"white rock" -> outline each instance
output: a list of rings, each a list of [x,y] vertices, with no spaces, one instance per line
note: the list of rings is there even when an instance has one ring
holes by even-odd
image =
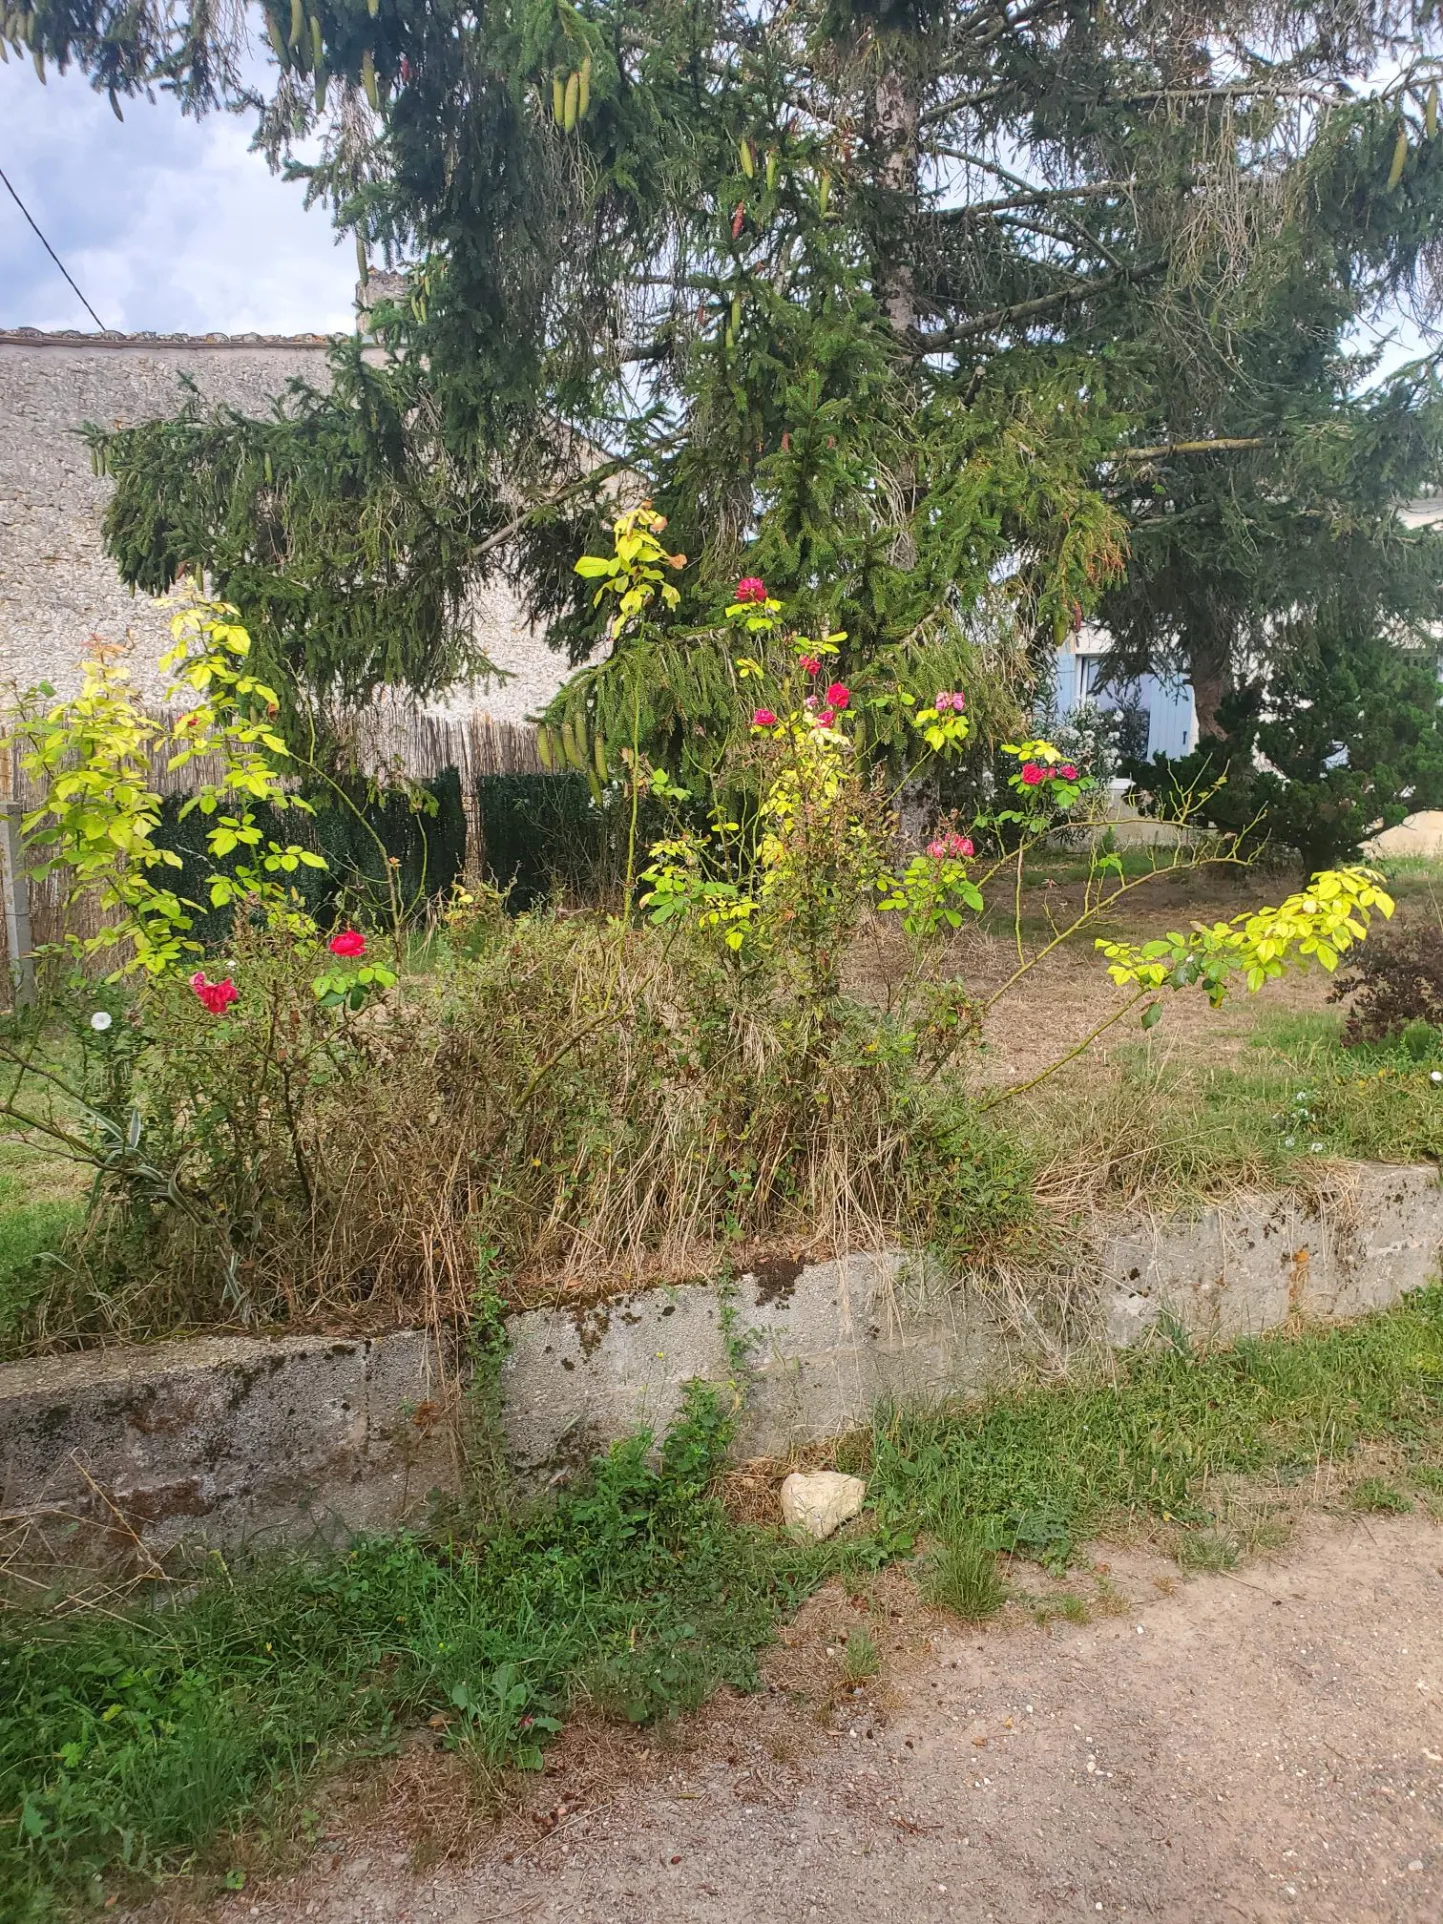
[[[816,1472],[811,1474],[793,1473],[784,1480],[779,1493],[783,1519],[789,1527],[802,1530],[818,1540],[825,1539],[861,1510],[867,1487],[862,1479],[834,1472]]]

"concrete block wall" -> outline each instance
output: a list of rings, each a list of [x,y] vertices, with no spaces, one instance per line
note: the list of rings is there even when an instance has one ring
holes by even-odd
[[[424,1514],[433,1491],[457,1489],[459,1373],[422,1331],[363,1340],[210,1338],[0,1366],[0,1536],[28,1530],[50,1557],[79,1564],[144,1564],[191,1538],[219,1546],[342,1538],[351,1531],[393,1529]],[[933,1402],[979,1392],[1025,1358],[1025,1347],[994,1317],[981,1290],[918,1257],[884,1250],[809,1265],[777,1261],[727,1287],[704,1283],[635,1293],[586,1308],[548,1308],[514,1316],[501,1381],[501,1425],[517,1478],[534,1488],[565,1479],[608,1442],[643,1427],[663,1434],[694,1377],[727,1385],[734,1375],[729,1342],[743,1345],[747,1372],[735,1450],[741,1456],[774,1455],[866,1423],[882,1400]],[[1135,1347],[1181,1328],[1201,1344],[1384,1308],[1437,1277],[1443,1241],[1443,1189],[1433,1168],[1353,1165],[1321,1204],[1287,1194],[1245,1195],[1191,1217],[1123,1224],[1107,1242],[1072,1338],[1074,1352]]]

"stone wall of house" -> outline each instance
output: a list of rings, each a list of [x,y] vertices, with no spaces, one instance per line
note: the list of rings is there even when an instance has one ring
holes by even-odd
[[[180,336],[49,334],[24,328],[0,330],[0,684],[26,687],[44,679],[63,692],[75,686],[92,636],[134,644],[133,673],[138,688],[158,696],[155,665],[169,637],[166,613],[124,587],[102,546],[100,528],[110,482],[92,473],[89,451],[75,430],[88,421],[114,428],[173,414],[183,398],[182,380],[192,380],[205,401],[261,415],[294,377],[322,386],[327,378],[326,337]],[[551,696],[563,678],[564,662],[529,625],[514,593],[497,583],[478,599],[477,632],[490,657],[516,677],[497,686],[456,690],[437,707],[455,715],[483,708],[497,721],[520,722]]]

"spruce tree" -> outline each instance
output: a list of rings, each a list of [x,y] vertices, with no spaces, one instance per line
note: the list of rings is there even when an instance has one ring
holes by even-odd
[[[707,760],[735,713],[726,650],[704,639],[741,569],[762,575],[798,619],[846,632],[847,676],[952,686],[976,631],[1052,640],[1122,579],[1131,541],[1149,539],[1159,462],[1223,464],[1271,431],[1226,432],[1251,329],[1295,275],[1364,314],[1410,298],[1426,304],[1443,169],[1436,124],[1439,31],[1427,0],[1192,0],[1113,5],[1053,0],[265,0],[269,86],[247,86],[226,16],[196,0],[42,0],[6,15],[6,31],[42,58],[78,60],[118,100],[158,81],[192,108],[251,107],[263,145],[355,232],[366,259],[407,266],[408,294],[375,314],[390,420],[424,418],[458,498],[455,559],[476,578],[505,558],[559,642],[581,658],[605,621],[570,568],[579,545],[600,545],[607,496],[578,482],[588,450],[599,449],[652,495],[686,561],[679,608],[565,693],[613,740],[641,730]],[[119,486],[110,530],[124,572],[139,581],[144,556],[227,549],[252,571],[323,581],[325,517],[288,511],[290,460],[232,460],[220,422],[104,441]],[[376,514],[377,546],[322,594],[324,626],[380,572],[408,579],[386,617],[416,630],[393,643],[397,661],[461,661],[469,645],[453,575],[409,566],[415,519]],[[335,410],[335,435],[360,447],[377,431],[354,380],[327,402],[301,395],[277,436]],[[294,660],[312,616],[308,586],[288,617],[283,594],[268,597],[269,645]],[[407,494],[415,471],[393,462],[376,485]],[[312,462],[298,487],[324,491],[325,470]],[[515,538],[495,542],[519,498]],[[318,133],[320,160],[293,158]]]

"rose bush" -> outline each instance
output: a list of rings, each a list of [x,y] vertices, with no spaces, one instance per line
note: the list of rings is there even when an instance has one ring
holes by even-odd
[[[743,575],[727,608],[742,743],[704,792],[593,733],[587,755],[596,792],[627,821],[633,849],[642,806],[671,820],[633,860],[612,912],[508,917],[494,896],[466,894],[426,928],[392,928],[389,961],[359,926],[319,931],[285,884],[308,851],[261,837],[252,812],[259,799],[303,806],[269,723],[270,692],[246,676],[244,631],[230,610],[190,615],[179,671],[192,699],[171,732],[140,713],[110,670],[97,667],[78,702],[21,711],[12,734],[49,791],[25,829],[37,863],[62,865],[107,903],[106,943],[122,957],[97,991],[98,945],[71,945],[79,994],[0,1032],[0,1051],[17,1070],[0,1114],[96,1169],[91,1236],[49,1296],[47,1335],[303,1316],[411,1320],[464,1316],[483,1279],[519,1301],[573,1281],[697,1275],[726,1251],[930,1244],[979,1263],[990,1249],[1025,1250],[1037,1215],[1027,1155],[982,1115],[1014,1090],[969,1094],[966,1067],[990,1004],[1142,882],[1099,847],[1073,920],[1028,945],[1019,913],[1023,857],[1059,828],[1086,831],[1095,782],[1044,737],[1001,744],[1002,774],[985,809],[941,816],[912,844],[902,836],[903,789],[975,750],[979,702],[949,685],[923,703],[889,674],[835,673],[840,635],[793,634],[763,579]],[[1161,994],[1201,986],[1213,999],[1302,963],[1330,967],[1392,903],[1364,870],[1325,875],[1278,909],[1136,947],[1109,943],[1105,959],[1126,997],[1098,1031],[1134,1007],[1155,1021]],[[155,838],[149,759],[162,741],[169,754],[211,757],[196,793],[217,865],[209,892],[236,912],[221,951],[201,954]],[[618,518],[614,554],[583,562],[618,624],[641,624],[673,592],[660,520],[642,506]],[[1013,896],[1017,967],[985,1001],[958,979],[949,940],[1001,885]],[[847,969],[862,930],[893,925],[911,956],[881,1011],[847,994]],[[908,746],[900,769],[871,752],[881,736]],[[1212,860],[1206,845],[1171,860]]]

